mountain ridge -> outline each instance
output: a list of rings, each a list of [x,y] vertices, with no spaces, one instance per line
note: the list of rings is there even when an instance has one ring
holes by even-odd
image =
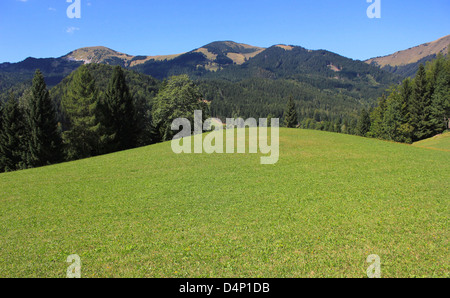
[[[231,41],[216,41],[185,53],[165,56],[134,56],[116,51],[102,46],[82,48],[73,51],[59,58],[40,59],[30,58],[18,63],[12,64],[8,63],[0,64],[0,93],[8,90],[15,83],[30,82],[36,68],[41,69],[50,88],[55,86],[66,76],[83,64],[97,64],[116,65],[163,80],[175,75],[186,74],[195,80],[223,80],[233,82],[237,82],[254,78],[274,80],[279,79],[293,80],[306,83],[313,88],[327,89],[331,92],[345,93],[353,98],[365,97],[370,103],[378,97],[382,89],[401,80],[393,75],[383,71],[376,67],[358,60],[354,60],[326,50],[309,50],[299,46],[278,44],[268,48],[264,48]]]
[[[120,52],[114,50],[103,46],[96,46],[79,48],[61,57],[60,58],[70,61],[83,62],[84,64],[95,63],[99,63],[113,65],[120,65],[124,67],[133,67],[142,64],[151,60],[158,61],[168,61],[176,58],[182,55],[192,53],[202,53],[209,61],[211,65],[207,68],[211,70],[218,70],[218,63],[214,63],[218,56],[224,56],[231,60],[238,65],[243,63],[266,49],[264,48],[236,42],[232,41],[216,41],[187,52],[168,55],[159,55],[149,56],[141,55],[135,56]]]
[[[31,58],[21,63],[0,65],[0,100],[5,101],[13,83],[16,96],[20,97],[30,85],[35,69],[40,68],[43,72],[48,86],[54,96],[54,102],[58,104],[67,87],[67,77],[81,65],[86,64],[98,71],[95,75],[96,82],[103,77],[103,82],[116,64],[130,71],[136,78],[140,73],[150,76],[161,82],[175,75],[187,75],[195,82],[204,98],[208,103],[212,116],[224,118],[234,116],[243,118],[272,116],[282,118],[285,108],[285,101],[291,95],[297,104],[299,119],[305,127],[320,127],[325,130],[337,129],[343,125],[349,131],[360,110],[374,105],[378,97],[393,84],[401,82],[402,78],[359,60],[354,60],[326,50],[311,50],[298,46],[278,44],[268,48],[264,48],[228,41],[211,43],[186,53],[169,56],[134,56],[122,53],[103,47],[94,47],[78,49],[62,57],[42,60]],[[60,68],[51,68],[58,63]],[[146,85],[143,79],[142,88]]]
[[[450,47],[450,35],[447,35],[436,40],[415,46],[408,49],[398,51],[390,55],[375,57],[364,61],[367,63],[379,67],[387,71],[407,77],[414,76],[419,64],[423,64],[435,58],[439,54],[448,54]]]

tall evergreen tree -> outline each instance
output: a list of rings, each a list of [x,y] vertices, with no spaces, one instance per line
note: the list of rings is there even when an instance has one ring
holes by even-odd
[[[426,85],[426,75],[425,68],[422,63],[419,68],[415,78],[413,82],[413,92],[411,98],[410,106],[409,110],[410,118],[410,122],[413,126],[416,131],[420,117],[422,105],[423,98],[427,92]]]
[[[379,100],[378,107],[377,107],[372,111],[371,116],[371,126],[370,130],[367,135],[367,136],[375,138],[383,139],[385,137],[385,133],[383,123],[384,115],[386,111],[386,96],[383,94],[381,98]]]
[[[393,88],[386,102],[386,109],[383,118],[383,123],[384,139],[395,141],[399,141],[401,137],[400,135],[401,117],[400,113],[402,108],[400,107],[401,101],[401,96],[398,88]]]
[[[412,99],[410,107],[410,123],[414,128],[413,141],[417,141],[432,136],[432,125],[430,120],[431,116],[431,100],[429,90],[429,86],[427,81],[425,67],[421,64],[414,80],[414,85]]]
[[[140,129],[136,117],[136,110],[134,102],[126,82],[125,75],[121,67],[117,66],[114,71],[104,95],[104,100],[102,104],[102,117],[101,122],[105,129],[102,135],[101,142],[105,144],[104,153],[106,153],[133,148],[136,146]]]
[[[0,100],[0,134],[2,130],[2,125],[3,111],[4,105],[2,100]]]
[[[358,120],[357,127],[356,126],[357,134],[360,136],[366,136],[370,129],[371,123],[370,116],[366,109],[363,109]]]
[[[437,76],[435,89],[432,97],[431,110],[432,118],[431,120],[434,134],[438,134],[444,131],[449,128],[448,126],[450,119],[450,57],[444,61],[441,70]]]
[[[341,128],[341,132],[345,134],[348,134],[349,132],[349,121],[347,117],[345,118],[344,118]]]
[[[7,172],[27,168],[25,160],[27,155],[27,129],[24,117],[23,112],[20,108],[17,100],[11,92],[10,98],[3,108],[1,120],[0,139],[0,172]]]
[[[409,108],[411,100],[412,100],[413,88],[410,78],[405,79],[400,87],[399,96],[399,102],[398,106],[400,110],[399,111],[399,122],[398,133],[399,137],[398,141],[408,143],[412,143],[413,133],[414,127],[410,123],[410,113]]]
[[[39,70],[37,70],[33,79],[31,90],[32,95],[30,99],[28,115],[28,125],[30,129],[29,151],[29,155],[27,159],[29,166],[34,167],[44,166],[62,161],[62,141],[56,118],[55,108],[50,98],[43,75]]]
[[[62,100],[62,105],[65,116],[69,123],[63,134],[63,138],[66,148],[66,155],[69,160],[91,157],[100,153],[99,144],[99,137],[100,124],[98,120],[98,93],[96,88],[94,79],[86,66],[81,66],[75,73],[72,81],[67,90]]]
[[[290,96],[288,101],[284,115],[284,121],[285,127],[290,128],[296,128],[298,124],[298,116],[296,108],[295,103],[292,96]]]

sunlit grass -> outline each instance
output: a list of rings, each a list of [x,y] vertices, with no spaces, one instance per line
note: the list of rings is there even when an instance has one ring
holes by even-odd
[[[383,277],[449,277],[449,202],[450,156],[448,152],[427,149],[363,138],[316,131],[282,129],[280,133],[280,161],[275,165],[260,165],[260,155],[244,154],[174,154],[167,143],[60,165],[0,175],[0,277],[66,277],[66,257],[76,253],[82,258],[82,277],[366,277],[367,255],[376,254],[381,257]]]
[[[446,132],[446,133],[441,134],[431,138],[414,143],[414,146],[432,149],[444,150],[450,152],[450,132]]]

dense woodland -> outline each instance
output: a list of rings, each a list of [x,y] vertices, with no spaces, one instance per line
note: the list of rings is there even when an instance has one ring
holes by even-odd
[[[399,142],[410,143],[434,136],[443,132],[449,128],[450,114],[450,55],[446,56],[440,55],[434,60],[425,65],[421,64],[414,79],[407,78],[399,85],[391,87],[387,95],[383,95],[379,100],[377,107],[370,111],[363,110],[360,116],[357,126],[357,135],[383,139]]]
[[[147,145],[169,139],[168,128],[174,116],[189,118],[195,109],[202,109],[208,116],[209,109],[207,104],[201,101],[201,94],[197,86],[185,75],[172,78],[162,83],[144,75],[122,69],[120,66],[114,67],[103,65],[83,65],[49,92],[41,72],[37,69],[31,85],[19,99],[12,91],[6,103],[0,103],[0,171],[4,172],[43,166],[65,161],[81,159]]]

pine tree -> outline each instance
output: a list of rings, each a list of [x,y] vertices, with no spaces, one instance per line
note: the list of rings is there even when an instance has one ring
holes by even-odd
[[[436,78],[435,91],[432,97],[431,110],[431,120],[433,128],[433,134],[439,134],[448,129],[448,122],[450,118],[450,56],[443,63],[441,70]]]
[[[413,141],[417,141],[426,138],[430,137],[432,134],[432,125],[430,120],[431,116],[431,100],[429,90],[429,86],[427,81],[425,67],[421,64],[414,80],[414,85],[412,99],[410,107],[410,122],[409,122],[414,129],[413,137]]]
[[[416,131],[420,117],[422,105],[421,102],[426,93],[426,75],[424,66],[421,64],[415,78],[413,82],[413,92],[411,98],[410,106],[409,110],[410,118],[410,123]]]
[[[400,87],[399,108],[399,122],[398,133],[399,137],[398,141],[408,143],[412,142],[414,128],[410,123],[410,114],[409,109],[410,103],[412,99],[413,89],[411,81],[409,78],[405,79]]]
[[[0,100],[0,134],[2,131],[2,126],[3,110],[4,106],[2,100]]]
[[[384,93],[381,98],[379,100],[378,107],[375,108],[370,115],[371,119],[371,126],[370,130],[367,135],[367,136],[381,139],[385,138],[385,133],[383,123],[384,115],[386,111],[386,97]]]
[[[104,100],[102,104],[102,115],[101,122],[104,127],[105,128],[101,138],[101,142],[105,143],[104,149],[104,153],[106,153],[133,148],[135,148],[140,130],[137,122],[135,105],[126,82],[125,75],[121,67],[117,66],[114,71],[104,95]]]
[[[10,98],[3,108],[2,111],[0,135],[0,172],[7,172],[16,170],[26,168],[25,159],[27,155],[27,129],[24,117],[23,112],[20,108],[17,100],[11,92]]]
[[[27,161],[29,166],[34,167],[44,166],[62,161],[62,142],[59,130],[54,106],[50,98],[42,73],[38,70],[37,70],[33,79],[31,90],[32,95],[30,99],[28,115],[27,119],[30,130],[29,154]]]
[[[383,123],[384,139],[395,141],[399,141],[401,137],[400,136],[399,129],[401,125],[401,108],[400,104],[401,102],[401,98],[400,93],[397,88],[393,88],[386,102],[386,109],[383,118]]]
[[[69,160],[79,159],[94,156],[100,153],[99,144],[99,137],[100,124],[98,120],[98,93],[96,88],[94,79],[86,66],[82,66],[74,73],[73,80],[69,86],[67,91],[62,100],[62,104],[63,110],[68,121],[68,128],[63,134],[63,139],[66,146],[66,155]]]
[[[344,118],[341,128],[341,132],[345,134],[348,134],[349,132],[349,122],[348,118]]]
[[[284,116],[284,121],[285,127],[290,128],[296,128],[298,124],[298,117],[297,112],[294,101],[292,96],[290,96],[287,104]]]
[[[371,123],[370,116],[366,109],[363,109],[358,120],[357,126],[356,129],[358,135],[361,136],[365,137],[369,131],[370,129]]]

